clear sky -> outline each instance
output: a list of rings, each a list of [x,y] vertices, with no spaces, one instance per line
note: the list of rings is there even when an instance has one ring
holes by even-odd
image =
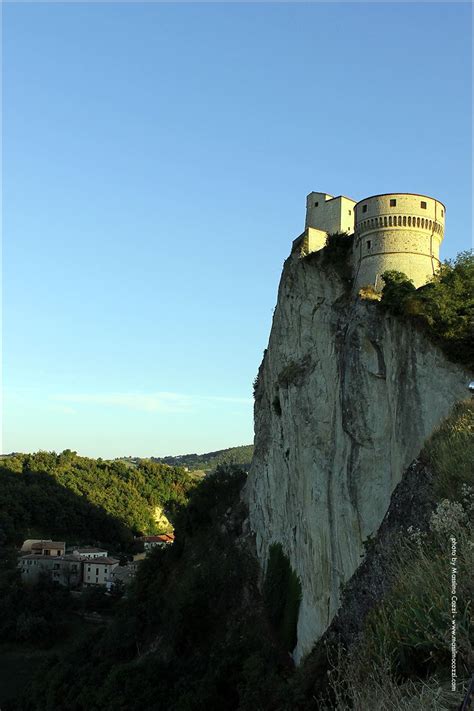
[[[471,247],[471,4],[441,3],[256,4],[52,3],[48,4],[6,4],[3,8],[3,94],[4,452],[70,448],[91,456],[161,455],[210,450],[252,442],[252,383],[267,342],[282,264],[304,224],[305,197],[312,189],[359,199],[382,192],[415,192],[437,197],[448,205],[444,258]]]

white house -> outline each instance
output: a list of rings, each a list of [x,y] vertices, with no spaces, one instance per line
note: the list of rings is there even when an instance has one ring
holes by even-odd
[[[73,550],[73,554],[81,557],[82,558],[91,559],[95,559],[101,557],[108,557],[108,552],[107,550],[95,547],[85,547],[83,548],[77,548]]]
[[[83,580],[84,586],[98,585],[103,586],[113,582],[113,578],[112,573],[119,564],[119,560],[114,558],[106,557],[101,556],[93,559],[83,560]]]

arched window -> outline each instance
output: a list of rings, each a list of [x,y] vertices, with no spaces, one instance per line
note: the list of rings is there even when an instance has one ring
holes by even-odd
[[[388,221],[389,222],[389,226],[392,226],[392,216],[389,216]]]
[[[384,226],[387,226],[388,222],[387,224],[387,218],[385,215],[384,220]]]
[[[421,218],[421,227],[424,228],[425,224],[424,225],[425,221],[424,218]]]
[[[402,218],[400,215],[398,218],[398,226],[401,226],[402,224]]]
[[[429,228],[431,231],[432,227],[432,220],[429,220]]]
[[[406,216],[403,216],[403,226],[406,226],[407,222],[407,220]]]
[[[416,227],[417,226],[419,229],[420,225],[420,219],[418,216],[417,221]]]
[[[409,216],[408,219],[408,226],[411,226],[411,216]]]

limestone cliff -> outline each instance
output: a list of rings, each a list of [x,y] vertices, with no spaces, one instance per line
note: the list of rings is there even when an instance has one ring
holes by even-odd
[[[426,438],[447,414],[454,402],[466,396],[466,372],[454,365],[413,326],[385,313],[377,303],[351,299],[343,282],[321,252],[300,260],[295,253],[285,262],[268,348],[259,371],[255,407],[255,451],[245,495],[248,499],[250,530],[255,534],[258,559],[264,569],[270,544],[280,541],[302,583],[302,598],[298,622],[298,641],[293,655],[298,662],[328,627],[340,604],[340,586],[352,576],[365,555],[363,543],[376,532],[389,506],[390,497],[408,465],[419,452]]]

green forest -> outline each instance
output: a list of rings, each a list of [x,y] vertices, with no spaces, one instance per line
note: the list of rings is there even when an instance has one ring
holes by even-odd
[[[174,467],[141,459],[137,466],[131,467],[122,462],[80,457],[74,451],[66,450],[59,454],[41,451],[33,454],[14,454],[0,458],[0,541],[18,545],[23,539],[36,537],[59,538],[70,543],[112,543],[116,549],[129,543],[135,535],[161,533],[154,518],[155,507],[160,507],[170,519],[185,502],[196,481],[180,467]]]

